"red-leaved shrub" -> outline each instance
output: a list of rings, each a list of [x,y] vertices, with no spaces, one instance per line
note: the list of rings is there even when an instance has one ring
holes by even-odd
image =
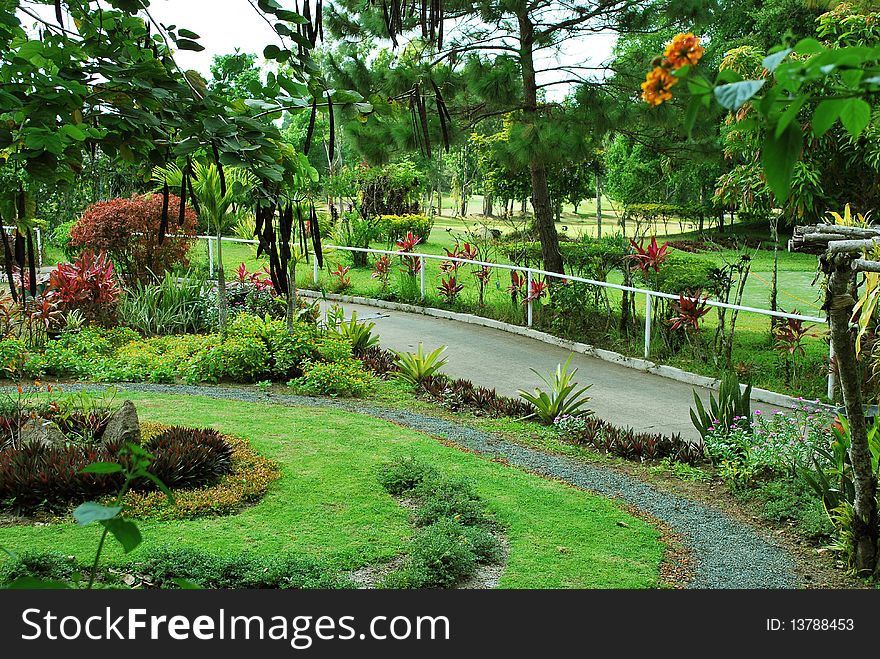
[[[88,250],[72,263],[61,263],[51,272],[46,300],[56,306],[57,310],[65,313],[74,310],[79,310],[87,321],[109,326],[115,321],[117,304],[120,292],[113,270],[113,264],[103,252],[97,256]]]
[[[152,282],[177,265],[188,266],[187,256],[197,224],[196,213],[190,208],[186,208],[183,228],[177,225],[181,200],[176,195],[169,195],[168,214],[168,233],[160,245],[158,234],[162,218],[163,198],[159,193],[129,198],[119,198],[96,203],[88,207],[70,231],[70,241],[72,245],[92,250],[107,252],[124,282],[129,285],[139,282]]]

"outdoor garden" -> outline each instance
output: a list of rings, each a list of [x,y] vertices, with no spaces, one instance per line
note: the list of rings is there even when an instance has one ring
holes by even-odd
[[[566,19],[546,3],[486,3],[495,23],[443,33],[444,11],[348,1],[289,9],[272,0],[249,3],[275,39],[259,53],[214,54],[208,76],[180,65],[181,54],[204,51],[198,32],[168,23],[147,0],[15,0],[0,8],[0,369],[0,587],[114,589],[744,588],[873,587],[880,568],[878,511],[880,230],[872,223],[880,173],[880,135],[872,102],[880,86],[880,13],[852,3],[698,3],[684,16],[656,2],[586,3]],[[506,382],[476,382],[449,368],[456,346],[426,347],[432,336],[411,335],[412,350],[390,350],[380,320],[350,311],[353,302],[411,312],[438,309],[461,321],[477,316],[575,342],[714,379],[713,388],[695,387],[688,407],[668,411],[694,428],[688,436],[670,431],[667,418],[642,431],[645,412],[620,399],[628,423],[613,423],[591,410],[592,373],[565,360],[510,396]],[[619,34],[601,78],[588,77],[593,63],[545,65],[533,55],[604,30]],[[777,405],[761,409],[751,394],[760,387]]]

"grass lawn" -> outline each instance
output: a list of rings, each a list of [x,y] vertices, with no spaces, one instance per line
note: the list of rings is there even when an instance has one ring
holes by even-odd
[[[172,522],[140,522],[145,547],[165,545],[196,547],[217,552],[249,551],[266,555],[292,550],[323,558],[344,569],[387,560],[401,552],[412,531],[406,511],[381,489],[375,475],[376,466],[404,452],[432,463],[446,475],[470,477],[498,520],[506,527],[511,552],[500,587],[517,588],[648,588],[656,586],[663,548],[658,531],[645,521],[631,516],[608,500],[444,445],[428,436],[368,417],[339,411],[250,404],[202,398],[130,393],[144,420],[214,428],[249,438],[258,451],[280,463],[282,474],[263,501],[235,516]],[[11,526],[0,528],[0,544],[13,550],[60,551],[84,560],[93,554],[98,535],[95,528],[66,523],[35,527]],[[118,560],[122,553],[113,545],[107,556]]]

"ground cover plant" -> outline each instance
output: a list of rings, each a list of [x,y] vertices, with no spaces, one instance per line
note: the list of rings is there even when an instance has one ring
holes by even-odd
[[[246,550],[259,558],[284,554],[293,542],[299,555],[308,556],[337,571],[375,563],[384,563],[405,552],[413,533],[407,510],[386,494],[376,475],[378,467],[405,453],[437,467],[447,478],[468,478],[491,515],[506,531],[511,550],[500,587],[651,587],[656,585],[662,550],[658,532],[647,523],[629,515],[608,500],[448,447],[426,436],[368,417],[334,410],[310,409],[307,414],[296,408],[266,404],[250,404],[191,397],[185,407],[174,404],[175,397],[127,392],[144,418],[152,422],[195,426],[208,424],[224,434],[246,437],[257,451],[280,466],[281,474],[260,502],[229,517],[167,521],[147,519],[138,522],[144,544],[131,555],[131,560],[146,560],[163,546],[179,545],[215,555],[218,546],[231,556]],[[94,552],[94,532],[66,522],[44,526],[0,526],[0,544],[18,553],[60,550],[84,562]],[[111,563],[122,560],[121,550],[110,546],[106,552]]]

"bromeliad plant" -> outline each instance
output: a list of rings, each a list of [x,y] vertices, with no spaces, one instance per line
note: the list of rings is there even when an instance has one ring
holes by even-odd
[[[341,264],[337,264],[336,270],[330,272],[331,276],[335,277],[334,290],[341,293],[349,289],[352,285],[351,280],[348,274],[350,270],[350,266],[342,266]]]
[[[421,269],[421,262],[419,257],[405,255],[412,252],[418,244],[422,241],[421,237],[414,235],[410,230],[404,237],[396,241],[396,245],[401,255],[400,257],[402,266],[402,270],[407,276],[414,277],[420,273]]]
[[[578,384],[573,379],[578,369],[569,370],[573,354],[563,364],[559,364],[553,374],[548,377],[542,375],[532,368],[532,371],[548,386],[548,392],[536,387],[533,394],[522,390],[518,391],[519,396],[535,407],[534,415],[544,424],[551,425],[556,419],[565,415],[576,416],[590,416],[592,412],[584,408],[591,398],[583,393],[593,385],[587,385],[578,389]]]
[[[787,384],[796,381],[798,364],[806,355],[804,342],[807,337],[819,337],[817,333],[811,331],[816,325],[805,325],[805,321],[798,319],[786,318],[779,319],[773,330],[774,348],[779,354],[785,368],[785,380]],[[799,310],[795,309],[791,313],[798,316]]]
[[[383,255],[374,262],[371,278],[379,280],[383,292],[388,289],[390,275],[392,266],[390,257],[387,255]]]
[[[734,373],[726,373],[722,378],[720,383],[717,397],[710,392],[710,398],[709,411],[705,408],[696,390],[692,391],[695,405],[690,411],[690,415],[693,425],[704,439],[712,427],[725,432],[742,427],[747,427],[751,420],[751,402],[750,398],[752,387],[750,383],[742,389],[738,379]]]
[[[443,278],[437,288],[438,291],[444,299],[445,304],[453,305],[458,295],[463,290],[464,285],[458,283],[454,274]]]
[[[425,353],[422,342],[420,342],[415,353],[394,352],[397,356],[396,365],[399,370],[392,375],[396,378],[401,379],[415,386],[421,385],[428,377],[440,375],[440,370],[446,363],[447,359],[442,356],[448,347],[444,345],[429,353]]]
[[[652,236],[651,241],[647,247],[644,246],[644,241],[637,243],[631,238],[630,243],[635,252],[626,256],[632,263],[634,268],[640,269],[643,274],[648,275],[649,271],[659,272],[660,266],[669,256],[669,242],[664,242],[662,246],[658,246],[656,236]]]
[[[523,298],[527,295],[525,289],[527,280],[525,275],[521,274],[517,271],[511,270],[510,273],[511,283],[507,289],[511,296],[512,305],[517,306],[519,298]]]

